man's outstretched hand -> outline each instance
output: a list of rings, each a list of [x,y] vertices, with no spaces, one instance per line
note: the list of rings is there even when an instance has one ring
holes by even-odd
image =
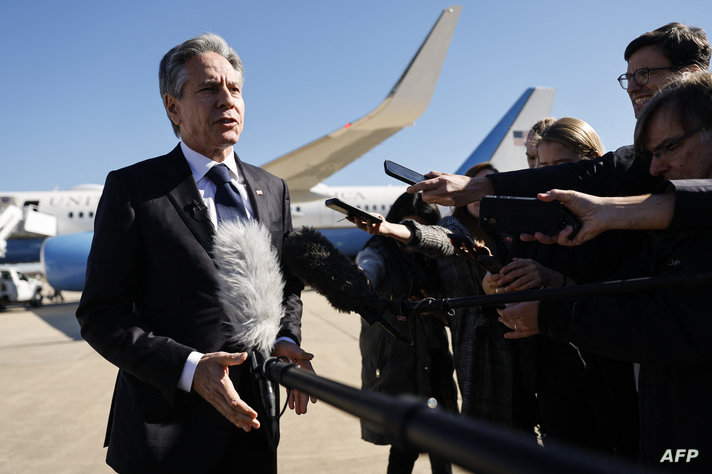
[[[244,402],[239,396],[229,376],[229,367],[242,364],[247,359],[247,353],[238,353],[217,352],[205,354],[199,361],[193,379],[192,389],[205,399],[233,424],[247,432],[253,428],[258,429],[261,423],[257,420],[257,412]]]

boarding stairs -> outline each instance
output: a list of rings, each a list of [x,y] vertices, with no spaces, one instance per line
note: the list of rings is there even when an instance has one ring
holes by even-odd
[[[34,206],[28,205],[21,208],[14,203],[7,202],[0,206],[0,258],[5,258],[8,238],[34,238],[55,236],[57,233],[57,220],[55,216],[39,212]]]

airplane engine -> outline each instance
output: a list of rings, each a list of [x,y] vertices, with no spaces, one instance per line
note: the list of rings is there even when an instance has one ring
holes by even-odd
[[[83,291],[87,261],[94,232],[82,232],[84,233],[66,234],[46,239],[41,250],[41,258],[45,271],[47,282],[57,291]]]

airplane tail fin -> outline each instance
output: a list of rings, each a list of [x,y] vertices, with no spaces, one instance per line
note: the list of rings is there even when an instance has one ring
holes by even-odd
[[[374,109],[365,115],[322,137],[265,164],[261,167],[287,181],[293,200],[314,199],[309,193],[310,189],[367,152],[406,126],[410,126],[427,108],[433,94],[462,6],[446,7],[406,69],[384,100]]]
[[[539,120],[550,115],[555,92],[553,88],[534,87],[526,90],[473,152],[465,161],[456,172],[456,174],[463,174],[475,164],[489,161],[496,168],[501,172],[527,168],[525,153],[525,141],[530,127]]]
[[[411,126],[414,122],[427,108],[431,99],[453,34],[461,11],[462,6],[458,5],[445,8],[405,70],[383,102],[376,110],[380,111],[379,117],[367,126],[384,126],[380,124],[397,124],[401,126]],[[375,118],[372,112],[363,118]]]

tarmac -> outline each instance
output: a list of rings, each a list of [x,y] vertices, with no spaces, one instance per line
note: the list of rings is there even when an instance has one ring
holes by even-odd
[[[54,303],[30,310],[13,306],[0,313],[0,474],[49,473],[57,474],[114,473],[105,463],[106,450],[102,447],[110,403],[117,369],[98,355],[80,336],[78,324],[74,316],[80,293],[65,293],[65,303]],[[308,406],[308,414],[297,416],[288,408],[281,420],[281,439],[278,452],[279,472],[288,474],[349,473],[360,474],[386,472],[389,447],[370,444],[360,439],[360,424],[357,418],[323,402]],[[357,314],[344,314],[332,309],[324,298],[312,291],[306,291],[302,294],[304,305],[302,347],[315,355],[313,365],[318,375],[355,387],[360,387],[360,354],[358,346],[360,319]],[[431,473],[427,455],[422,454],[412,473]],[[453,465],[453,473],[469,472]]]

